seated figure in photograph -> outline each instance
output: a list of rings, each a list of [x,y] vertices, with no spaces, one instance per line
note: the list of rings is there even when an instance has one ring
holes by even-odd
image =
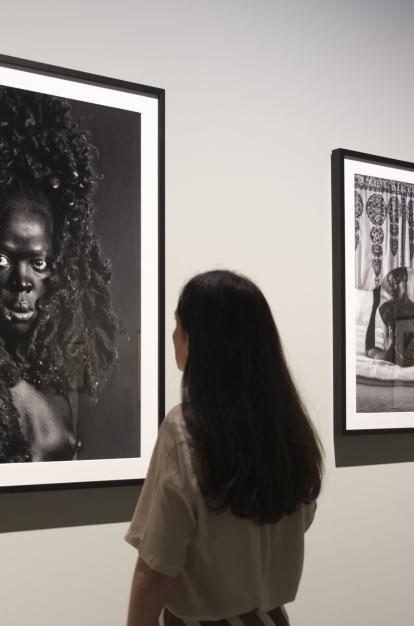
[[[0,91],[0,463],[75,459],[79,444],[77,437],[78,394],[84,390],[95,400],[104,386],[117,355],[114,338],[121,327],[112,309],[109,286],[111,271],[94,230],[92,197],[98,178],[93,165],[96,152],[86,132],[80,130],[72,118],[70,102],[58,97],[4,87]]]
[[[373,293],[373,306],[367,332],[366,344],[367,356],[372,358],[385,360],[405,367],[414,365],[414,303],[408,296],[408,272],[406,267],[399,267],[390,272],[385,279],[386,286],[391,295],[391,299],[380,304],[381,287],[376,288]],[[380,348],[375,346],[375,320],[377,308],[383,325],[384,346]]]

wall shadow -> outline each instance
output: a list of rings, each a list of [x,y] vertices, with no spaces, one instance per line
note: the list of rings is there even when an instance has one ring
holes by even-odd
[[[412,462],[414,459],[414,432],[380,433],[348,434],[344,435],[342,431],[342,425],[337,417],[334,421],[334,440],[335,462],[336,467],[347,467],[380,464]]]
[[[0,493],[0,533],[90,525],[125,522],[130,520],[138,498],[140,485],[127,486],[118,486],[59,490]]]

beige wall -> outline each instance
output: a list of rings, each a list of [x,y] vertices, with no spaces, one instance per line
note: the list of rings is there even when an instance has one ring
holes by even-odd
[[[218,266],[244,271],[260,284],[271,303],[293,372],[325,444],[327,477],[315,524],[309,533],[304,576],[298,597],[290,612],[294,626],[413,626],[414,535],[413,454],[405,456],[410,462],[336,468],[333,443],[332,402],[330,155],[332,148],[342,147],[414,161],[413,8],[409,0],[373,1],[189,0],[86,0],[21,2],[4,3],[0,25],[1,53],[166,88],[166,335],[169,343],[178,289],[195,272]],[[0,500],[0,623],[5,626],[116,626],[124,624],[129,583],[135,555],[122,539],[135,496],[132,489],[89,492],[1,495]],[[166,393],[167,407],[177,402],[179,383],[171,346],[167,343]],[[389,448],[382,438],[357,441],[362,458],[378,445]],[[390,440],[394,460],[399,459],[399,437]]]

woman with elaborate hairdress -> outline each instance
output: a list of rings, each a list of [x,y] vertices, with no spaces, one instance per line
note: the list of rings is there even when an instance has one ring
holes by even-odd
[[[117,355],[115,336],[121,327],[112,309],[110,290],[111,270],[94,229],[92,197],[99,178],[94,168],[95,149],[86,131],[81,130],[72,117],[70,101],[58,97],[6,87],[0,88],[0,463],[74,459],[80,444],[77,435],[78,395],[84,391],[95,400],[104,386]]]

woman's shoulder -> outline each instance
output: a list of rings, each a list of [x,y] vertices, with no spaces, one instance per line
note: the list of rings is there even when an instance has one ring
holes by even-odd
[[[162,422],[160,428],[160,434],[162,431],[165,436],[173,439],[174,441],[183,439],[188,441],[188,434],[184,418],[182,404],[178,404],[169,411]]]
[[[168,461],[167,466],[174,475],[178,475],[192,486],[196,486],[196,481],[193,464],[193,453],[191,443],[191,439],[187,430],[184,417],[182,403],[171,409],[167,414],[161,425],[159,435],[163,441],[164,452],[168,457]]]
[[[19,415],[19,419],[22,431],[24,435],[30,443],[32,461],[57,460],[71,460],[76,450],[76,425],[72,406],[68,398],[57,394],[50,388],[46,387],[38,388],[24,380],[20,380],[10,391],[12,401]]]
[[[182,404],[180,403],[172,408],[166,415],[163,422],[179,425],[183,423],[184,423],[183,410]]]

